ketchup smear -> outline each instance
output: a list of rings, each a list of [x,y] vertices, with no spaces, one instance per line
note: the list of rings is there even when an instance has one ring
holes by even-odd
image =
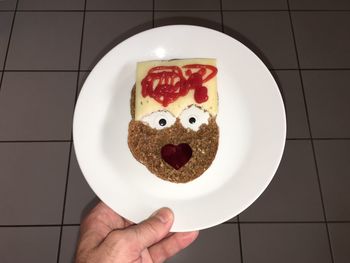
[[[213,78],[217,73],[217,68],[211,65],[195,64],[189,64],[181,67],[185,69],[185,78],[180,67],[176,66],[160,66],[151,68],[145,78],[141,81],[142,91],[142,96],[144,97],[149,96],[154,99],[165,107],[179,98],[179,97],[186,96],[192,88],[194,91],[194,98],[197,103],[202,103],[208,100],[208,89],[202,84]],[[208,69],[209,73],[207,74]]]

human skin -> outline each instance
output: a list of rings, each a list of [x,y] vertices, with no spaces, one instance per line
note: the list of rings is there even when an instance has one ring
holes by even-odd
[[[134,224],[119,215],[101,201],[87,216],[83,221],[80,228],[80,238],[76,253],[76,263],[114,263],[118,262],[129,263],[159,263],[163,262],[191,244],[198,237],[198,231],[178,233],[171,233],[169,232],[174,220],[174,216],[171,210],[167,208],[163,208],[157,211],[146,220],[138,224]]]

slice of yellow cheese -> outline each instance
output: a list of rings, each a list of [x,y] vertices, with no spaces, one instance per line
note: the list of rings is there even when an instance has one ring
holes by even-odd
[[[159,66],[177,66],[181,68],[185,65],[192,64],[199,64],[216,66],[216,59],[209,59],[205,58],[201,59],[197,58],[198,59],[182,59],[166,61],[160,61],[158,60],[141,62],[137,63],[135,105],[135,120],[141,120],[145,116],[157,111],[166,110],[173,114],[177,118],[184,109],[192,105],[196,105],[209,112],[212,116],[216,116],[218,108],[217,81],[216,76],[203,84],[208,90],[208,100],[203,103],[197,103],[194,98],[194,90],[190,90],[186,96],[180,97],[166,107],[149,96],[143,97],[142,94],[142,89],[141,82],[147,75],[151,68]],[[184,77],[185,75],[185,69],[182,69]]]

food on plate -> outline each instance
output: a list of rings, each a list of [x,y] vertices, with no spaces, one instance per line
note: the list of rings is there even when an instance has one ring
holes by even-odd
[[[216,59],[180,59],[164,61],[155,60],[137,63],[136,83],[132,90],[130,103],[132,119],[129,124],[128,143],[130,150],[134,157],[148,168],[150,172],[162,179],[177,183],[185,183],[193,180],[203,174],[211,165],[217,152],[219,140],[219,128],[216,122],[218,109],[217,74]]]

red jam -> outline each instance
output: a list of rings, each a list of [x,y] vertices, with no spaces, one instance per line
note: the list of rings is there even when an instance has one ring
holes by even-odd
[[[178,170],[188,162],[192,156],[192,151],[191,147],[187,144],[183,143],[178,145],[168,144],[164,145],[161,149],[161,153],[162,159],[175,169]]]
[[[160,66],[151,68],[148,72],[147,76],[141,81],[142,91],[142,96],[144,97],[149,96],[154,99],[165,107],[179,98],[179,97],[186,96],[191,89],[194,90],[194,98],[197,103],[202,103],[208,100],[208,92],[207,87],[203,86],[203,84],[216,76],[217,72],[217,68],[211,65],[195,64],[190,64],[182,67],[185,71],[185,76],[184,76],[181,68],[177,66]]]

